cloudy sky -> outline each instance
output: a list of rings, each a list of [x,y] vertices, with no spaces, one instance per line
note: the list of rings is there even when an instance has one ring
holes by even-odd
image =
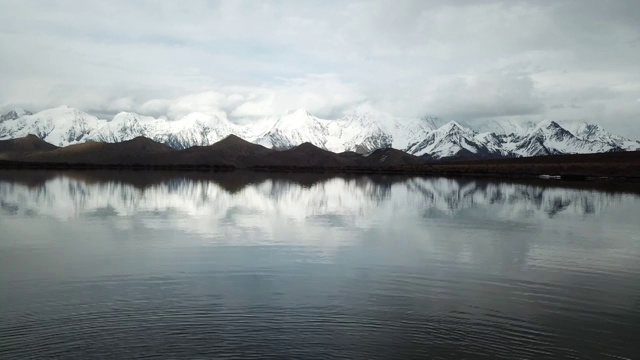
[[[523,0],[309,1],[168,1],[0,0],[0,108],[19,106],[34,110],[65,104],[107,117],[122,110],[172,118],[194,111],[218,112],[233,120],[246,121],[303,107],[320,117],[330,118],[366,105],[401,117],[428,115],[463,121],[493,118],[544,120],[581,119],[598,122],[614,130],[640,134],[640,1],[634,0]]]

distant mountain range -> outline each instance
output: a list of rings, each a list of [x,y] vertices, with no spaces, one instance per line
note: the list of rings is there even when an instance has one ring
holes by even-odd
[[[612,134],[598,125],[581,122],[563,122],[545,121],[537,123],[491,120],[475,126],[433,118],[398,119],[388,114],[372,111],[359,111],[334,120],[321,119],[301,109],[279,117],[267,118],[243,126],[210,114],[194,113],[173,121],[125,112],[120,113],[110,120],[101,119],[74,108],[62,106],[33,114],[25,110],[17,109],[0,116],[0,140],[18,139],[33,135],[55,146],[62,147],[90,142],[122,143],[141,137],[166,145],[163,151],[190,149],[179,156],[192,161],[210,158],[215,151],[210,147],[232,134],[235,142],[241,139],[260,146],[260,156],[267,156],[269,150],[288,150],[297,148],[293,155],[285,151],[270,155],[273,163],[284,163],[288,156],[297,157],[306,150],[299,145],[306,144],[325,151],[323,159],[331,163],[329,152],[339,157],[341,163],[358,163],[362,157],[354,157],[353,153],[379,156],[378,160],[395,159],[400,162],[412,162],[418,157],[429,160],[441,160],[461,158],[480,159],[565,154],[577,154],[640,150],[640,142]],[[63,153],[68,155],[72,151],[101,158],[108,145],[87,144],[83,146],[55,150],[48,156]],[[236,145],[244,150],[244,155],[225,156],[233,161],[255,157],[247,144]],[[406,154],[395,153],[384,155],[376,150],[390,148],[400,150]],[[314,156],[324,153],[313,149]],[[133,145],[140,146],[142,140],[138,140]]]

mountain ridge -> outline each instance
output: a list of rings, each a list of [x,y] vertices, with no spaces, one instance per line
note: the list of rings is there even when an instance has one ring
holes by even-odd
[[[387,114],[370,110],[351,113],[337,119],[321,119],[301,109],[276,117],[262,119],[254,124],[240,125],[215,115],[195,112],[173,121],[121,111],[110,120],[104,120],[66,105],[32,114],[23,110],[10,112],[2,116],[4,120],[0,124],[0,141],[33,134],[57,147],[93,141],[113,143],[127,141],[139,136],[143,136],[176,149],[184,149],[196,146],[209,146],[230,135],[276,150],[286,150],[308,142],[322,149],[336,153],[349,152],[368,154],[378,149],[395,148],[412,155],[434,160],[477,158],[522,157],[544,155],[636,150],[640,147],[640,142],[610,133],[599,125],[582,122],[558,121],[544,121],[539,123],[492,120],[474,127],[465,123],[427,117],[400,119]]]
[[[89,141],[58,148],[47,152],[40,152],[28,154],[17,160],[28,162],[48,162],[71,163],[114,164],[124,164],[153,163],[159,153],[164,156],[168,153],[178,151],[168,146],[144,137],[139,136],[133,139],[115,143]]]
[[[115,143],[89,141],[60,148],[48,144],[51,150],[36,149],[22,153],[0,152],[0,168],[21,169],[135,169],[223,171],[237,169],[245,169],[261,171],[292,172],[374,173],[461,176],[537,177],[545,175],[570,180],[585,180],[589,178],[628,181],[640,181],[640,151],[612,152],[592,154],[578,154],[513,158],[471,159],[461,156],[453,161],[436,161],[408,154],[393,148],[379,149],[367,155],[351,152],[335,153],[318,147],[310,143],[304,143],[293,148],[279,151],[246,141],[234,135],[230,136],[212,145],[194,147],[180,150],[144,137],[137,137],[131,140]],[[33,135],[24,138],[0,142],[0,145],[15,143],[38,143],[44,141]]]

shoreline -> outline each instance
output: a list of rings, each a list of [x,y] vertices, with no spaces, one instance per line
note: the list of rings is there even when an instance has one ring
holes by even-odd
[[[231,165],[186,164],[109,164],[85,163],[30,162],[0,160],[0,169],[15,170],[120,170],[143,171],[198,172],[218,172],[251,171],[261,173],[276,173],[281,174],[296,173],[372,175],[376,174],[385,175],[464,177],[502,179],[550,179],[564,181],[617,182],[640,182],[640,165],[633,163],[541,163],[527,164],[490,162],[460,163],[455,162],[435,164],[378,167],[360,166],[325,167],[317,166],[262,166],[238,167]]]
[[[602,179],[597,180],[569,181],[555,178],[525,177],[494,177],[485,175],[477,176],[468,175],[462,176],[438,174],[410,173],[362,173],[330,172],[278,172],[256,171],[245,169],[238,169],[234,171],[185,171],[165,170],[147,171],[136,169],[46,169],[42,170],[8,169],[0,170],[0,181],[21,182],[33,186],[58,176],[62,176],[81,179],[91,182],[120,182],[129,183],[141,189],[173,181],[177,179],[188,179],[196,181],[210,181],[222,186],[226,191],[235,192],[249,185],[270,181],[283,181],[296,183],[305,186],[310,186],[316,183],[338,178],[348,181],[353,180],[358,181],[365,178],[381,184],[395,184],[414,178],[422,178],[445,179],[462,183],[495,184],[502,183],[553,188],[587,189],[591,190],[604,191],[608,193],[626,193],[640,195],[640,181],[614,181]]]

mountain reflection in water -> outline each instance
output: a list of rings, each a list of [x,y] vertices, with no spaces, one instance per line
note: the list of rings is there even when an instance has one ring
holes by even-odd
[[[0,171],[0,358],[212,358],[544,358],[633,358],[636,333],[640,332],[640,239],[637,215],[640,211],[640,190],[633,184],[590,184],[544,181],[510,181],[392,176],[343,176],[312,174],[126,172],[91,171],[74,172]]]
[[[346,177],[316,174],[271,174],[252,172],[209,173],[184,175],[168,172],[129,172],[125,171],[47,172],[3,171],[0,175],[0,200],[3,210],[10,213],[25,213],[67,218],[103,211],[111,212],[115,215],[126,215],[136,212],[150,211],[159,212],[180,212],[196,216],[219,216],[233,210],[262,211],[269,209],[303,221],[311,216],[342,216],[379,211],[380,207],[408,207],[426,217],[444,215],[454,216],[466,210],[499,206],[501,211],[526,217],[582,216],[596,213],[604,207],[614,205],[640,192],[635,184],[628,184],[621,189],[612,184],[603,190],[585,185],[581,188],[566,187],[568,183],[541,181],[509,182],[488,180],[389,176],[360,176]]]

